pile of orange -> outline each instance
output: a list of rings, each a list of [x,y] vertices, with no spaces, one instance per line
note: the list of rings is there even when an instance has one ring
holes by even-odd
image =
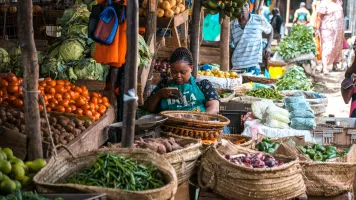
[[[43,96],[46,106],[47,111],[53,111],[71,113],[91,117],[95,121],[99,119],[106,111],[110,104],[108,98],[96,92],[89,93],[88,89],[84,86],[77,86],[72,84],[67,80],[53,80],[49,77],[39,82],[38,91]],[[22,78],[17,78],[14,74],[10,73],[5,76],[1,77],[0,86],[0,103],[13,105],[20,108],[23,108],[23,91],[21,86],[22,82]],[[41,112],[44,108],[43,105],[39,102],[39,108]]]

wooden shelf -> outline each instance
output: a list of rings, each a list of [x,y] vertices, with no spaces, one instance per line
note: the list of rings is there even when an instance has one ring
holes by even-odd
[[[172,20],[172,18],[167,18],[163,17],[161,18],[157,18],[157,28],[173,28],[183,24],[184,23],[188,21],[189,15],[189,11],[188,9],[179,14],[174,16]],[[145,17],[141,17],[140,16],[139,21],[140,26],[145,26],[146,21]],[[170,20],[172,22],[169,24]]]

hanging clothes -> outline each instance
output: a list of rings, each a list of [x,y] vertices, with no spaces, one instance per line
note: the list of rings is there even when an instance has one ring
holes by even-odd
[[[96,43],[96,48],[94,56],[94,59],[99,63],[109,65],[115,67],[122,67],[122,65],[126,62],[127,40],[126,30],[127,28],[127,20],[125,20],[124,23],[120,23],[113,41],[112,44],[108,45],[100,44],[101,43]],[[104,0],[98,0],[98,4],[103,3],[106,1]],[[121,0],[114,0],[114,2],[118,2]],[[126,1],[125,0],[124,5],[126,5]],[[119,16],[120,19],[123,16]],[[124,11],[124,15],[126,14]]]

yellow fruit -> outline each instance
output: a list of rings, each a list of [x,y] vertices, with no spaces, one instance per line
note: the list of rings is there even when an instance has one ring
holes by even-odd
[[[31,172],[35,172],[36,173],[41,170],[44,166],[46,166],[47,163],[46,162],[44,159],[36,159],[36,161],[35,159],[30,167],[29,167]]]
[[[32,182],[31,178],[27,177],[26,175],[21,181],[22,188],[23,187],[29,186]]]
[[[25,174],[26,176],[29,172],[29,167],[26,165],[24,165],[22,166],[25,172]]]
[[[3,174],[2,177],[2,181],[7,179],[10,180],[11,180],[7,175]],[[1,184],[1,180],[0,182]]]
[[[176,0],[177,5],[178,5],[182,3],[182,0]]]
[[[1,151],[0,152],[0,160],[7,160],[7,157],[5,153]]]
[[[158,8],[157,11],[157,17],[161,18],[162,17],[164,16],[164,10],[160,8]]]
[[[16,183],[14,181],[7,179],[9,180],[5,180],[1,182],[0,187],[0,192],[3,194],[9,194],[15,191],[16,189]]]
[[[225,76],[229,76],[230,77],[231,76],[229,72],[225,72]]]
[[[11,176],[16,180],[21,180],[23,179],[25,175],[25,171],[23,167],[22,166],[17,164],[18,165],[14,165],[12,168],[11,172]]]
[[[180,8],[178,7],[175,8],[171,10],[173,10],[175,15],[178,15],[180,12]]]
[[[237,77],[238,76],[236,72],[230,72],[230,76],[233,77]]]
[[[167,1],[163,1],[162,5],[161,3],[161,8],[166,11],[171,9],[171,6],[169,2]]]
[[[226,77],[222,74],[218,76],[221,78],[225,78]]]
[[[210,71],[206,71],[204,75],[207,76],[211,76],[211,72]]]
[[[177,5],[176,0],[168,0],[168,1],[171,6],[171,8],[175,7]]]
[[[185,11],[185,6],[183,4],[179,4],[178,7],[179,7],[181,12]]]
[[[166,10],[164,16],[167,18],[172,18],[174,16],[174,12],[171,10]]]
[[[17,158],[10,160],[10,163],[13,165],[18,165],[16,164],[23,166],[24,164],[25,163],[21,160]]]
[[[0,151],[3,151],[7,156],[8,159],[10,156],[13,156],[13,153],[11,149],[9,148],[5,148]]]
[[[206,72],[211,72],[211,70],[209,69],[207,69]]]
[[[10,161],[14,159],[18,159],[14,156],[9,156],[8,155],[7,160]]]
[[[0,160],[0,171],[4,174],[9,174],[11,171],[12,167],[10,163],[10,162],[4,160]]]

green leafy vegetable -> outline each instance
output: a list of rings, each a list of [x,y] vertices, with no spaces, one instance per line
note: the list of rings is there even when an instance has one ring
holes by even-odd
[[[305,74],[304,69],[304,68],[297,66],[293,66],[293,67],[286,71],[286,72],[280,79],[277,83],[276,86],[277,86],[277,90],[295,90],[310,91],[312,88],[312,83]]]
[[[75,39],[69,39],[64,42],[64,44],[63,42],[59,48],[59,54],[63,59],[66,62],[78,60],[83,56],[85,50],[82,44],[79,40]]]

